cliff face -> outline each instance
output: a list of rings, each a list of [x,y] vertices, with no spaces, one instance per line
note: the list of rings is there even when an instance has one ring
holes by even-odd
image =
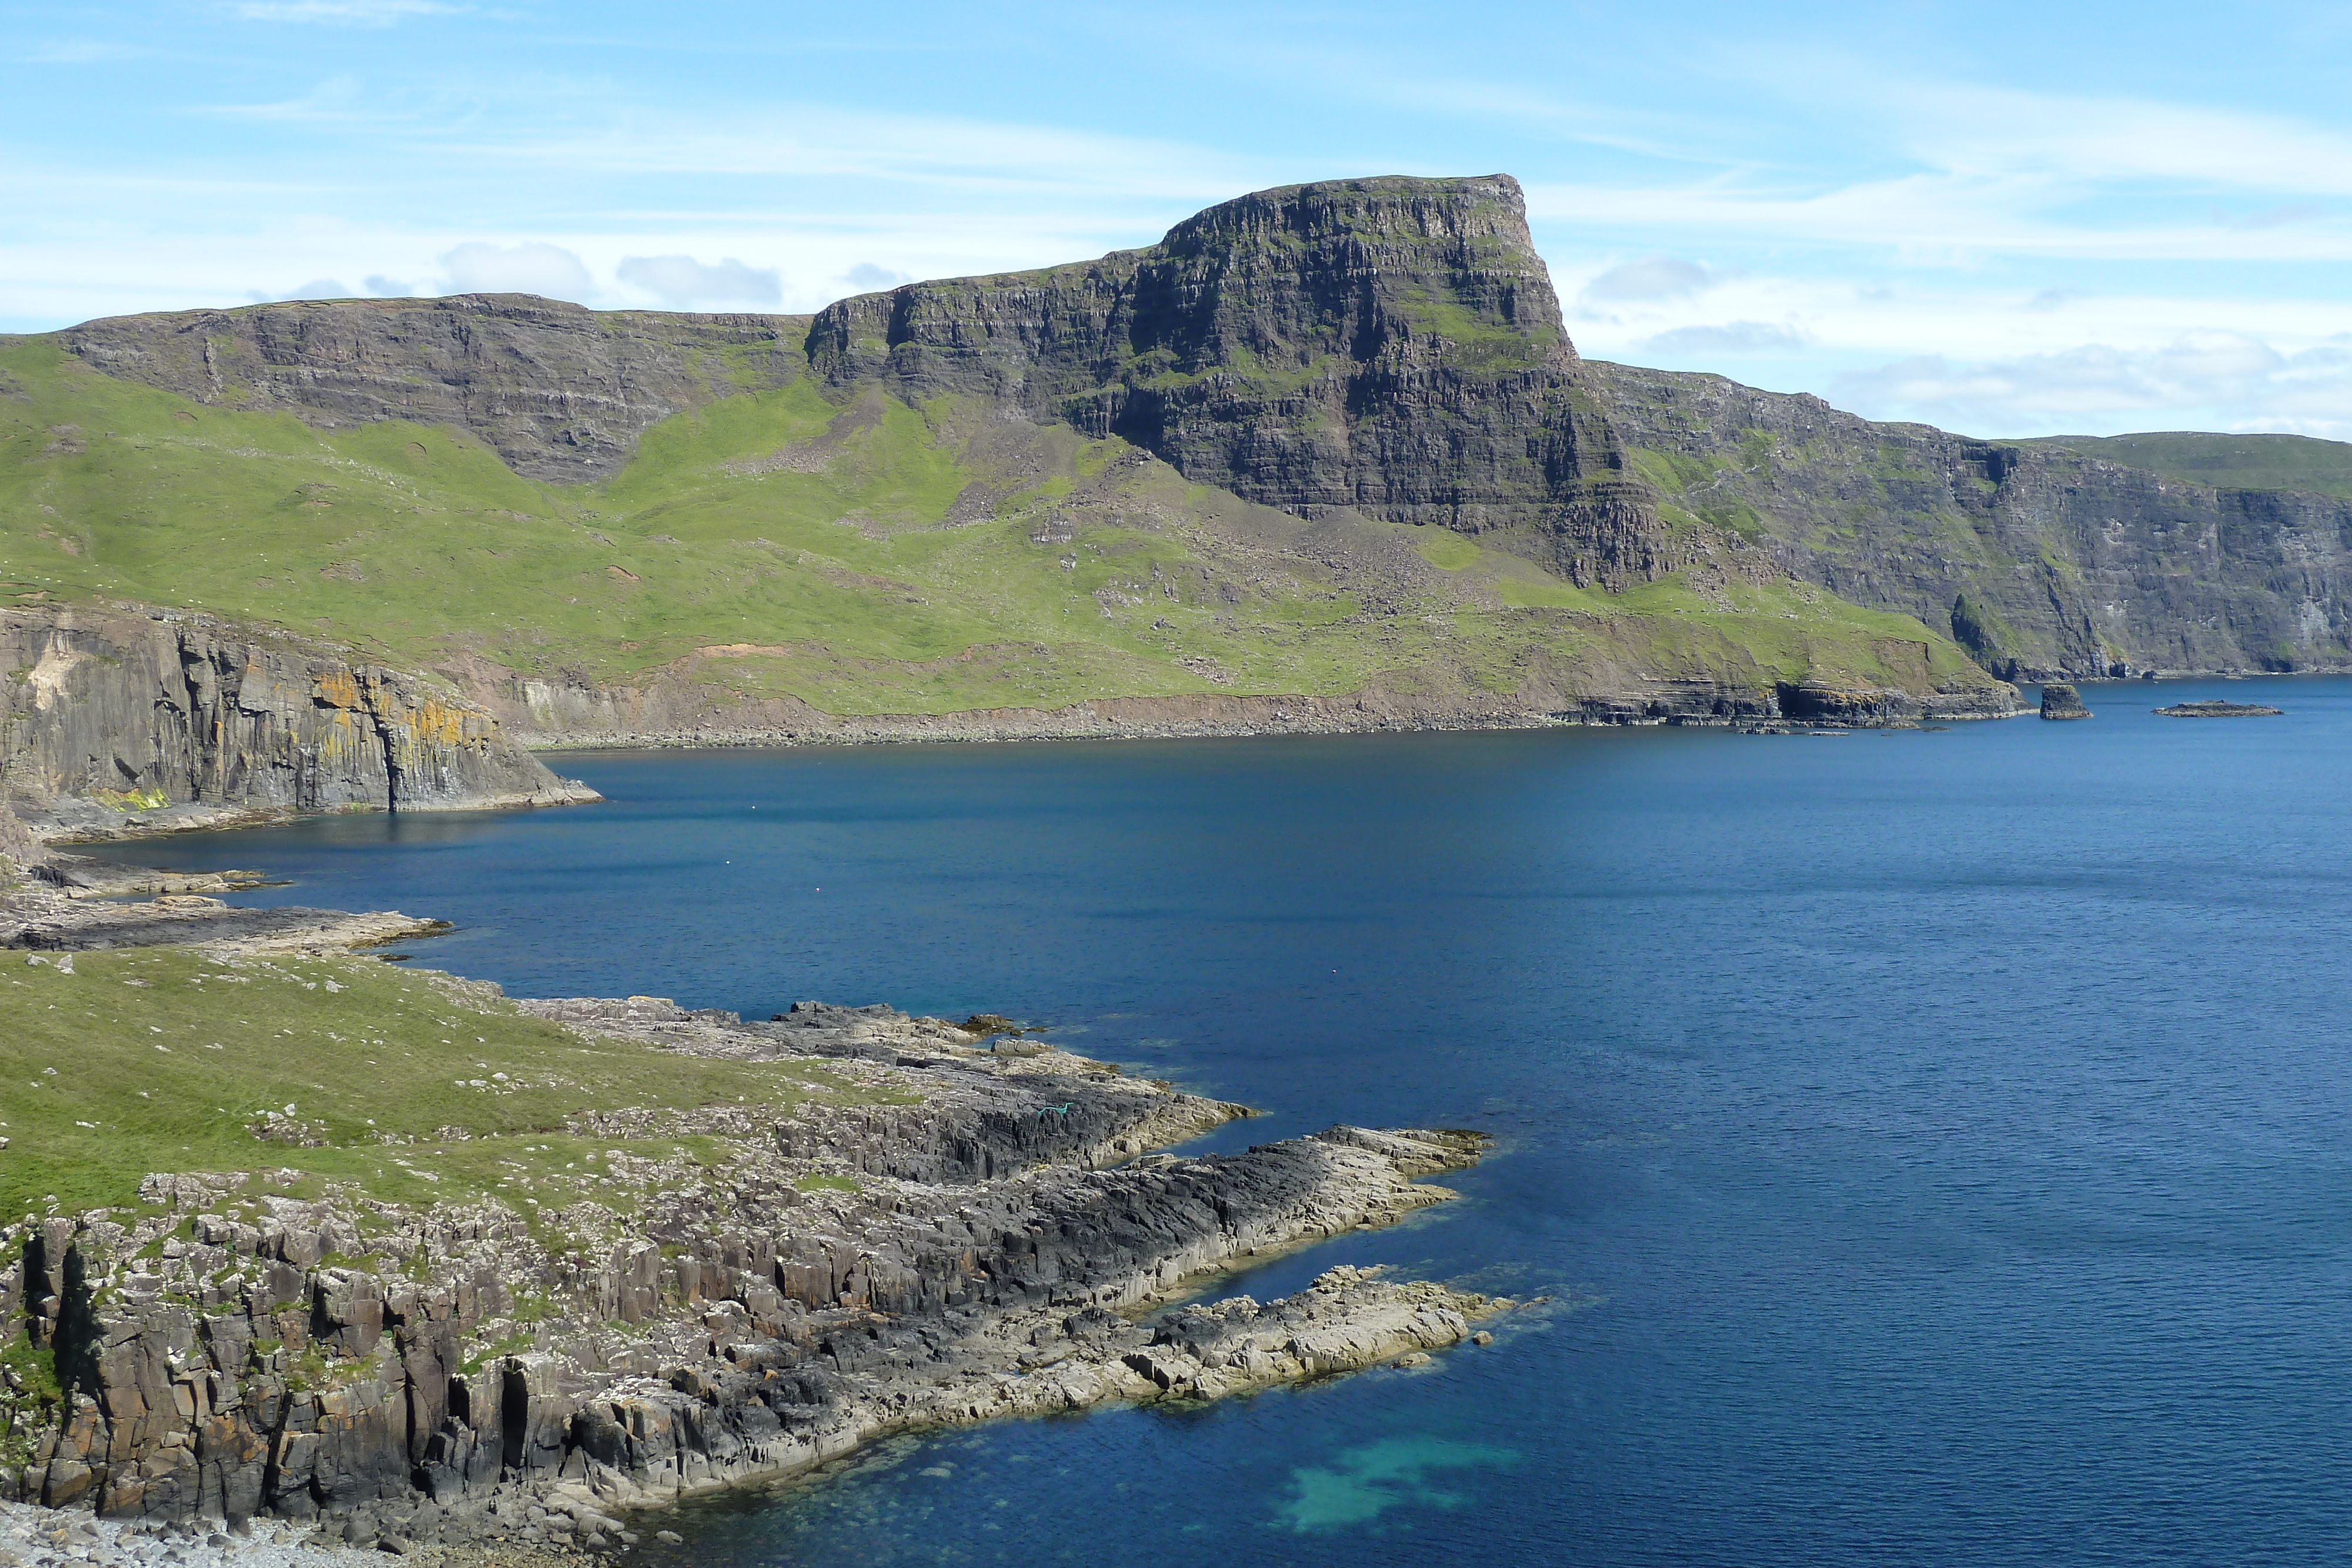
[[[1653,579],[1705,549],[1661,524],[1590,393],[1543,263],[1533,248],[1517,182],[1500,175],[1478,179],[1339,181],[1259,193],[1213,208],[1174,227],[1159,246],[1046,271],[922,284],[838,302],[816,317],[808,340],[812,367],[838,386],[877,380],[910,397],[966,391],[1017,402],[1034,416],[1136,442],[1198,481],[1309,517],[1334,508],[1480,535],[1590,584]]]
[[[1636,463],[1665,501],[1768,548],[1790,572],[1864,605],[1903,612],[1951,632],[1991,671],[2011,677],[2352,668],[2352,502],[2326,496],[2201,485],[2100,459],[2059,443],[1984,443],[1921,425],[1872,423],[1809,396],[1768,393],[1721,379],[1594,362],[1587,366]]]
[[[478,434],[519,473],[536,479],[574,482],[607,476],[626,461],[642,432],[661,419],[730,393],[779,387],[803,372],[807,318],[596,311],[533,296],[478,295],[425,299],[290,302],[233,311],[199,311],[100,319],[59,335],[65,349],[102,372],[158,386],[202,403],[245,410],[285,410],[319,424],[394,419],[455,425]]]
[[[47,608],[0,611],[0,786],[29,821],[54,831],[104,830],[129,814],[171,813],[198,821],[223,813],[310,811],[338,809],[426,810],[549,803],[595,798],[585,787],[562,780],[504,737],[490,713],[415,675],[358,663],[288,637],[265,639],[201,616]]]

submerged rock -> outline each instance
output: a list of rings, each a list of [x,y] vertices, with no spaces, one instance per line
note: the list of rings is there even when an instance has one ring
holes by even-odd
[[[2069,684],[2053,683],[2043,685],[2040,715],[2044,720],[2085,719],[2095,716],[2083,704],[2075,687]]]

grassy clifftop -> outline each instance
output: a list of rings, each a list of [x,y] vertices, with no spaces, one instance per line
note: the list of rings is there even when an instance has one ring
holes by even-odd
[[[948,394],[913,404],[868,386],[825,393],[810,381],[723,399],[655,424],[611,478],[572,486],[520,477],[479,439],[446,425],[306,423],[288,414],[224,410],[92,371],[46,338],[0,342],[0,589],[14,602],[119,601],[194,607],[342,640],[393,663],[444,667],[479,658],[520,673],[627,685],[681,661],[748,695],[793,696],[835,715],[933,714],[1181,694],[1340,695],[1380,685],[1487,695],[1645,677],[1902,685],[1984,684],[1955,645],[1906,616],[1863,611],[1814,589],[1695,566],[1618,594],[1583,587],[1459,534],[1340,514],[1311,523],[1196,484],[1128,443],[1010,418],[997,404]]]
[[[584,1135],[566,1124],[580,1113],[624,1107],[680,1110],[733,1103],[781,1111],[803,1101],[866,1103],[872,1092],[808,1061],[750,1062],[666,1052],[635,1041],[594,1040],[525,1014],[478,987],[349,955],[228,958],[184,948],[74,955],[70,967],[11,959],[0,982],[0,1124],[10,1143],[0,1154],[0,1215],[131,1205],[147,1172],[278,1170],[281,1192],[307,1195],[326,1180],[385,1201],[425,1206],[494,1197],[519,1211],[594,1197],[613,1207],[614,1156],[672,1160],[697,1140]]]

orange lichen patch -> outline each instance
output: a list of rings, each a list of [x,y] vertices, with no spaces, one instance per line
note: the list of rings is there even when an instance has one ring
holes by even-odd
[[[314,696],[316,700],[326,706],[339,709],[354,710],[365,706],[357,680],[350,671],[333,668],[317,676]]]
[[[405,727],[418,745],[463,746],[472,737],[468,732],[477,715],[428,697],[405,718]]]

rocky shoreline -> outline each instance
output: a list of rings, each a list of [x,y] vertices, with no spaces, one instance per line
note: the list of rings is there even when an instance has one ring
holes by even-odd
[[[1230,1154],[1181,1157],[1158,1152],[1249,1113],[1003,1030],[1004,1019],[947,1020],[806,1002],[763,1023],[646,998],[509,1002],[491,986],[429,976],[443,1006],[544,1020],[586,1044],[780,1069],[838,1091],[786,1104],[604,1105],[571,1115],[559,1134],[615,1145],[583,1172],[567,1165],[503,1194],[407,1205],[278,1168],[260,1144],[248,1169],[151,1173],[133,1203],[1,1226],[0,1315],[24,1334],[2,1379],[0,1494],[53,1512],[0,1519],[0,1547],[25,1562],[188,1562],[333,1544],[533,1554],[625,1550],[642,1530],[629,1517],[711,1489],[793,1475],[891,1433],[1121,1401],[1198,1400],[1418,1357],[1484,1334],[1475,1323],[1514,1302],[1342,1267],[1282,1301],[1185,1299],[1202,1281],[1250,1260],[1411,1216],[1454,1196],[1420,1179],[1475,1162],[1486,1144],[1476,1133],[1337,1127]],[[327,947],[366,938],[367,925],[252,933],[215,900],[169,894],[154,904],[68,898],[52,886],[18,885],[0,940],[68,977],[74,951],[198,941],[216,979],[273,978],[272,953],[298,943],[320,963]],[[426,1176],[436,1151],[415,1144],[382,1157]],[[26,1350],[58,1374],[48,1396],[17,1366]],[[300,1134],[291,1115],[256,1136]]]
[[[614,704],[616,728],[530,728],[528,714],[509,725],[513,738],[534,752],[610,749],[713,749],[941,742],[981,743],[1085,739],[1160,739],[1592,727],[1729,727],[1780,724],[1864,728],[2011,717],[2021,712],[2012,691],[1943,693],[1924,700],[1895,690],[1793,687],[1759,691],[1697,684],[1638,696],[1592,697],[1566,707],[1530,708],[1502,701],[1486,706],[1423,706],[1366,695],[1303,697],[1230,696],[1100,699],[1057,709],[997,709],[943,715],[835,716],[810,710],[765,723],[716,723],[681,727],[632,727],[623,706]]]

